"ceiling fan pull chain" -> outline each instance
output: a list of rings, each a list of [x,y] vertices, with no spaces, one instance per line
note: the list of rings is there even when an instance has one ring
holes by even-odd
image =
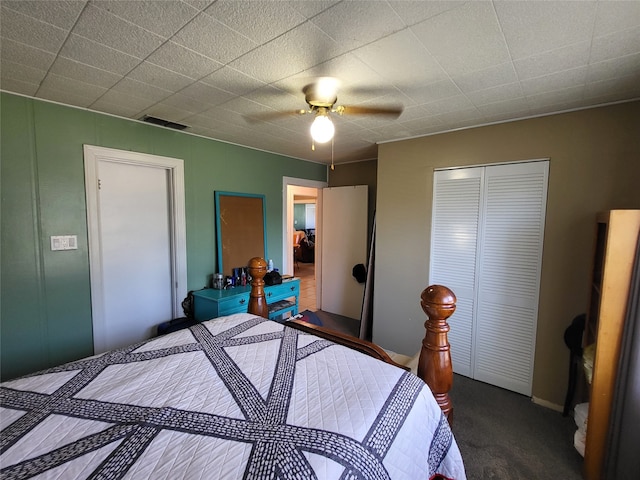
[[[331,141],[331,168],[332,172],[335,168],[334,165],[334,136]]]

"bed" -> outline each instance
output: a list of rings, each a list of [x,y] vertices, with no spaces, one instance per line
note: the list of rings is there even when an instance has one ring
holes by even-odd
[[[248,312],[214,319],[118,350],[83,359],[3,383],[1,389],[1,478],[41,478],[266,479],[386,479],[465,478],[463,462],[449,425],[452,409],[446,391],[450,386],[447,369],[448,350],[436,346],[448,329],[445,321],[452,304],[436,292],[422,292],[423,308],[430,313],[418,374],[437,384],[430,389],[420,378],[393,364],[384,351],[375,345],[299,322],[279,323],[266,319],[263,277],[267,267],[263,259],[252,259],[249,267],[253,278]],[[435,371],[444,366],[445,374],[442,380]]]

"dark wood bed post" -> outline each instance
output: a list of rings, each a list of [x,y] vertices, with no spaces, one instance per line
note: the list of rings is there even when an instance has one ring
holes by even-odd
[[[268,306],[265,295],[264,288],[265,283],[264,278],[267,272],[267,263],[262,257],[254,257],[249,261],[248,266],[249,275],[251,276],[251,289],[250,298],[248,306],[248,312],[265,318],[269,318]]]
[[[456,306],[456,296],[449,288],[439,285],[432,285],[423,290],[421,297],[421,307],[428,317],[425,323],[426,333],[422,343],[417,374],[429,385],[437,402],[451,425],[453,418],[453,406],[448,394],[452,386],[453,380],[453,374],[449,344],[447,334],[450,328],[446,320],[454,313]]]

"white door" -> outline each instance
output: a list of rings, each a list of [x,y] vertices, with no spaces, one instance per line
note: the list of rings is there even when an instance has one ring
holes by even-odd
[[[322,310],[360,320],[364,293],[364,283],[359,283],[353,276],[353,267],[358,264],[367,265],[367,256],[368,186],[348,186],[323,189],[322,208],[322,277],[321,300]]]
[[[547,189],[548,161],[531,162],[435,172],[430,275],[430,282],[449,286],[458,298],[457,308],[451,323],[450,340],[454,372],[527,395],[531,394]]]
[[[90,244],[94,338],[94,351],[99,353],[153,337],[158,324],[181,315],[177,307],[184,296],[184,276],[184,268],[178,258],[187,257],[180,250],[184,250],[183,234],[176,234],[177,223],[175,212],[176,203],[185,204],[174,198],[175,171],[162,160],[160,164],[153,164],[153,157],[129,152],[110,151],[94,155],[90,171],[92,177],[86,184],[97,183],[97,191],[93,191],[90,226]]]

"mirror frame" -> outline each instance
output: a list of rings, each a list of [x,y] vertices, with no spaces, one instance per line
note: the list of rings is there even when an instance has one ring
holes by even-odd
[[[231,269],[246,266],[251,258],[256,257],[266,258],[267,250],[266,221],[266,199],[264,194],[255,194],[215,191],[215,200],[216,230],[217,252],[217,272],[227,276],[233,275]]]

